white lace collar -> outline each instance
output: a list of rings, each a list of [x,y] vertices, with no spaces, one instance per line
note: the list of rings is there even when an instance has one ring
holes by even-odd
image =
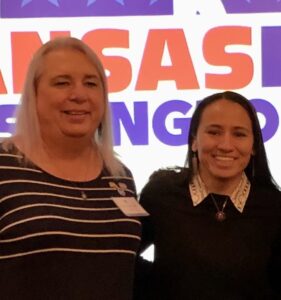
[[[242,213],[248,197],[250,190],[251,184],[247,177],[245,173],[243,173],[241,179],[239,183],[232,194],[231,194],[230,198],[237,210]],[[209,193],[199,174],[196,174],[192,179],[190,183],[189,184],[189,189],[191,196],[194,207],[195,206],[199,204],[207,197]]]

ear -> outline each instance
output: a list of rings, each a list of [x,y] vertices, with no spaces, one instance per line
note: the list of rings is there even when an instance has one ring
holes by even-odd
[[[253,156],[255,156],[255,151],[253,147],[251,154]]]
[[[192,147],[191,148],[193,152],[197,152],[198,148],[197,147],[197,141],[195,137],[192,142]]]

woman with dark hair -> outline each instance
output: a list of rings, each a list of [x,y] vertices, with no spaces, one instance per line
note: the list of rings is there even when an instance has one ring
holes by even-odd
[[[251,158],[245,169],[245,173],[252,183],[254,182],[263,185],[269,185],[267,186],[278,188],[271,175],[268,164],[260,126],[255,109],[251,104],[245,97],[240,94],[229,91],[225,91],[227,92],[217,93],[205,98],[198,106],[193,115],[188,137],[188,145],[189,145],[186,163],[189,167],[189,173],[191,177],[193,176],[195,171],[193,167],[198,165],[198,161],[194,164],[193,160],[199,160],[198,159],[196,151],[192,151],[192,145],[196,136],[202,115],[203,112],[207,106],[218,100],[224,99],[239,104],[247,112],[251,122],[253,135],[253,143],[254,155],[251,155]]]
[[[140,257],[137,270],[136,299],[225,299],[229,300],[256,299],[280,299],[281,251],[281,194],[271,175],[268,165],[260,127],[255,110],[248,100],[238,93],[227,91],[209,96],[200,102],[195,111],[191,120],[188,142],[187,167],[157,171],[153,174],[140,195],[140,203],[150,213],[150,217],[143,220],[143,233],[140,253],[153,243],[155,247],[154,261],[150,267]],[[145,265],[147,273],[143,272]]]

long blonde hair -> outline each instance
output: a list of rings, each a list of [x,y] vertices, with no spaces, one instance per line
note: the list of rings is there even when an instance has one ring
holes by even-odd
[[[16,123],[15,132],[12,137],[5,140],[3,144],[6,147],[14,143],[15,138],[20,137],[22,148],[21,150],[25,153],[30,153],[35,146],[40,144],[42,140],[36,106],[36,90],[44,58],[49,52],[60,49],[74,49],[83,53],[93,64],[96,67],[102,82],[105,105],[105,113],[100,124],[93,137],[93,141],[97,144],[104,161],[105,165],[110,173],[117,176],[126,174],[123,165],[117,157],[113,149],[113,145],[111,121],[111,115],[108,98],[108,92],[107,81],[103,65],[98,57],[91,48],[79,39],[71,37],[59,37],[46,43],[40,48],[35,53],[30,63],[28,68],[19,107],[16,112]]]

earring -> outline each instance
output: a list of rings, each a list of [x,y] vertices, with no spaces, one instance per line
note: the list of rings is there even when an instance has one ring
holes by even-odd
[[[251,172],[252,173],[251,176],[252,174],[252,179],[254,179],[255,175],[254,158],[254,156],[252,156],[251,167],[252,165]]]
[[[192,164],[193,174],[196,174],[198,171],[198,163],[197,152],[194,152],[193,150],[192,155]]]
[[[102,124],[101,122],[98,127],[98,135],[101,136],[102,134],[102,129],[103,131]]]

